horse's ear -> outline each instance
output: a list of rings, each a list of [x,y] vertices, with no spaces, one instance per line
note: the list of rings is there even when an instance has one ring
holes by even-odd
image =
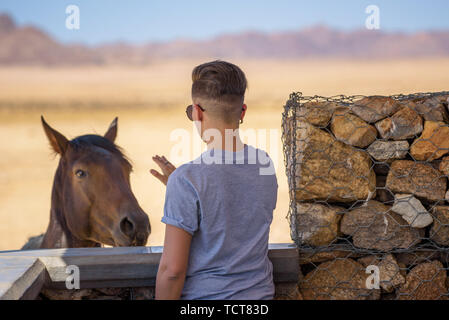
[[[43,116],[41,116],[41,119],[44,130],[52,148],[55,152],[61,155],[66,151],[69,142],[67,138],[63,135],[49,126],[45,121]]]
[[[116,138],[117,134],[118,126],[118,117],[116,117],[111,123],[107,131],[104,136],[104,137],[112,142],[114,142]]]

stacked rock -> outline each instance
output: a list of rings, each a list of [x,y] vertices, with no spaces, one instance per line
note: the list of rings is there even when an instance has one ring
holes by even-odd
[[[305,276],[301,278],[299,288],[304,299],[443,299],[449,296],[446,282],[449,247],[449,195],[447,183],[449,172],[449,93],[441,93],[387,97],[381,96],[359,97],[300,97],[287,103],[283,123],[283,139],[291,196],[290,222],[292,237],[300,249],[302,270]]]

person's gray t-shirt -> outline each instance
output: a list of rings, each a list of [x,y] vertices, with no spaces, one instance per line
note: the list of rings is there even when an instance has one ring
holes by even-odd
[[[269,231],[276,203],[278,186],[273,164],[267,153],[246,145],[242,151],[234,152],[215,150],[206,151],[197,159],[179,167],[169,176],[162,222],[183,229],[193,235],[186,278],[181,299],[273,299],[274,287],[272,275],[272,265],[268,257],[268,247]]]

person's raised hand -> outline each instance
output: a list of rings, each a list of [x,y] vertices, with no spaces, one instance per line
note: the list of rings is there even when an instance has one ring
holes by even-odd
[[[157,155],[152,157],[153,161],[159,166],[162,172],[163,173],[161,173],[156,170],[152,169],[151,168],[150,173],[159,180],[165,185],[167,184],[168,178],[172,172],[177,168],[171,163],[163,156],[162,157],[158,155]]]

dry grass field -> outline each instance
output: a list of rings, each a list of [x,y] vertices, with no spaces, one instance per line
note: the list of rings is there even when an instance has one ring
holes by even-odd
[[[119,116],[119,133],[117,143],[124,148],[134,165],[134,171],[131,178],[134,191],[141,205],[150,217],[153,232],[147,245],[162,245],[164,229],[161,221],[165,188],[148,173],[149,169],[155,167],[151,159],[153,154],[163,154],[172,158],[177,155],[171,153],[179,141],[172,141],[170,136],[173,130],[181,128],[187,130],[194,137],[191,124],[184,115],[185,106],[190,103],[190,74],[192,67],[202,61],[186,61],[154,62],[146,67],[126,67],[40,68],[0,67],[0,250],[17,249],[26,241],[27,237],[44,232],[48,222],[51,186],[58,159],[51,153],[39,120],[40,114],[44,115],[49,123],[68,137],[89,133],[103,133],[114,117]],[[340,61],[336,60],[274,61],[268,60],[234,61],[244,69],[249,80],[249,90],[247,94],[248,113],[242,129],[278,129],[278,138],[272,144],[258,141],[258,145],[266,148],[275,160],[279,185],[278,203],[270,236],[270,242],[291,242],[286,217],[288,210],[288,191],[280,139],[281,116],[284,103],[292,91],[301,91],[307,95],[364,94],[389,94],[449,90],[449,59],[428,59],[423,60],[389,61]],[[192,149],[191,158],[197,155]]]

